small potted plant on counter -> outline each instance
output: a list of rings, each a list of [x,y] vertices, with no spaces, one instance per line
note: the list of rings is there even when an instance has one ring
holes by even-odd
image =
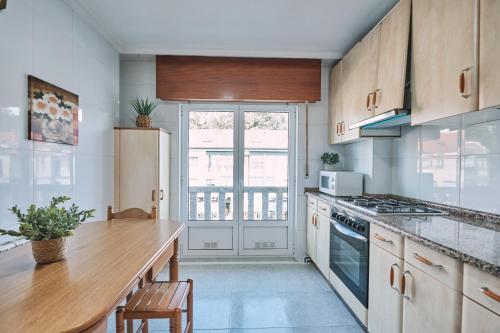
[[[321,159],[324,165],[324,170],[327,171],[334,171],[335,167],[334,166],[340,162],[340,158],[338,153],[326,152],[322,154]]]
[[[150,116],[155,109],[158,105],[158,102],[154,100],[149,100],[149,98],[141,98],[137,97],[130,100],[130,103],[136,112],[137,112],[136,125],[139,128],[149,128],[152,126],[152,122]]]
[[[64,259],[67,237],[72,235],[74,230],[83,222],[89,218],[93,217],[95,210],[80,210],[74,203],[68,209],[57,206],[71,199],[68,197],[62,196],[52,198],[50,205],[47,207],[36,207],[34,204],[30,205],[25,215],[16,205],[9,210],[16,215],[17,219],[20,224],[19,231],[0,229],[0,235],[7,235],[17,237],[24,237],[31,241],[32,250],[35,261],[40,264],[50,263]]]

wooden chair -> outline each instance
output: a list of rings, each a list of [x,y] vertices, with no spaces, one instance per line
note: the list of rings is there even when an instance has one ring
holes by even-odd
[[[124,320],[132,320],[136,319],[143,320],[137,332],[141,330],[143,333],[148,332],[148,319],[153,319],[166,318],[170,319],[170,333],[182,333],[182,312],[187,312],[187,321],[184,333],[193,333],[193,281],[189,279],[186,281],[156,281],[147,283],[132,296],[125,306],[118,307],[116,314],[116,333],[124,333]],[[187,309],[182,311],[182,306],[187,299]]]
[[[112,206],[108,206],[107,213],[107,220],[110,221],[118,219],[126,219],[130,218],[141,219],[157,219],[157,206],[152,206],[151,213],[148,213],[143,210],[139,208],[131,208],[118,212],[113,213]],[[133,324],[132,320],[127,320],[127,332],[130,333],[134,330],[132,328]],[[144,283],[145,282],[141,279],[138,284],[138,288],[142,288]],[[133,295],[133,291],[127,295],[126,300],[129,301]]]
[[[110,221],[116,219],[125,219],[129,218],[142,219],[157,219],[157,208],[154,204],[152,207],[151,213],[148,213],[143,210],[139,208],[131,208],[118,212],[112,213],[112,206],[108,206],[107,213],[107,220]]]

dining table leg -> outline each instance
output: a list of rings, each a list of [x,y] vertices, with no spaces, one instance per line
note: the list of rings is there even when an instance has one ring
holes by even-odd
[[[178,243],[178,239],[177,237],[174,241],[174,252],[172,256],[169,261],[169,277],[170,281],[178,281],[179,279],[179,262]]]

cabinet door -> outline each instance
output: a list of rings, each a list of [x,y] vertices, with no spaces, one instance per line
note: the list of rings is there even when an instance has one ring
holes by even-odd
[[[403,300],[403,333],[420,333],[425,332],[448,333],[456,333],[460,332],[461,324],[462,293],[452,289],[406,262],[404,263],[405,289],[405,297]]]
[[[114,210],[122,210],[135,207],[140,208],[146,211],[151,211],[152,205],[157,204],[158,192],[158,171],[159,159],[158,152],[159,146],[158,131],[152,130],[118,130],[118,150],[117,154],[118,162],[118,173],[117,178],[118,184],[118,198],[115,199],[119,206]]]
[[[359,138],[360,136],[360,130],[357,128],[349,131],[349,125],[358,121],[361,120],[359,116],[360,111],[363,106],[363,102],[360,101],[360,97],[358,81],[358,74],[359,68],[357,65],[359,49],[361,48],[359,43],[354,46],[342,60],[342,104],[343,132],[342,141],[344,142]]]
[[[500,1],[496,0],[481,0],[480,5],[480,37],[479,46],[480,44],[479,79],[479,109],[500,105],[500,42],[500,27],[499,23],[500,17]]]
[[[170,177],[169,172],[170,174],[170,136],[167,132],[160,131],[159,134],[159,185],[158,192],[159,194],[157,199],[159,211],[158,212],[159,218],[164,219],[169,219],[169,215],[170,187],[169,181]]]
[[[341,143],[341,139],[342,105],[342,60],[333,67],[330,73],[330,80],[329,87],[330,91],[329,108],[329,143],[334,144]]]
[[[403,260],[391,254],[385,250],[371,243],[370,248],[369,277],[369,284],[368,329],[370,333],[400,333],[402,321],[402,298],[398,290],[398,286],[399,278],[402,272],[403,264]],[[393,273],[393,283],[391,287],[391,268]]]
[[[317,214],[315,210],[308,206],[307,211],[307,224],[306,228],[307,234],[306,245],[307,253],[312,261],[316,262],[317,234],[317,230],[315,224],[314,224],[318,214]]]
[[[329,263],[330,241],[330,223],[329,218],[321,214],[318,215],[317,232],[317,249],[316,254],[317,260],[316,264],[325,277],[329,278]]]
[[[358,99],[360,104],[357,108],[358,115],[356,116],[357,121],[372,117],[374,108],[373,101],[374,92],[376,91],[377,87],[378,62],[379,56],[380,32],[380,25],[378,25],[367,35],[361,40],[357,59],[358,73],[357,86],[358,84]]]
[[[477,4],[475,0],[419,0],[413,2],[412,17],[412,42],[412,106],[411,123],[414,125],[471,111],[478,109],[477,83],[474,81],[477,74],[477,38],[475,25],[477,24]],[[463,78],[463,90],[460,86]]]
[[[377,88],[375,96],[375,114],[383,113],[390,110],[403,108],[405,84],[406,80],[406,72],[408,56],[408,48],[410,28],[411,0],[401,0],[383,21],[380,26],[380,40],[378,64],[377,84]]]
[[[500,316],[477,303],[470,299],[464,296],[463,299],[462,324],[462,333],[496,333],[500,332]]]

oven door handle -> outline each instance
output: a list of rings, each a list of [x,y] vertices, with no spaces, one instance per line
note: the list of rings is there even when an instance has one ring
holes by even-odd
[[[358,234],[346,227],[342,225],[334,220],[331,220],[334,227],[338,232],[347,237],[352,238],[353,238],[360,241],[366,242],[369,240],[363,236]]]

